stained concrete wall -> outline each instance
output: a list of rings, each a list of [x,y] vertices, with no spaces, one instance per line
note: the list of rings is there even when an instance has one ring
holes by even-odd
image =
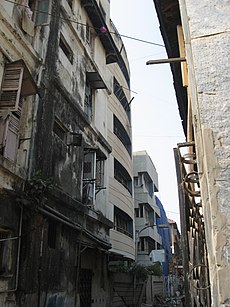
[[[84,282],[92,287],[93,307],[111,306],[109,299],[111,291],[107,269],[107,257],[99,246],[101,241],[107,243],[105,248],[109,249],[109,229],[113,224],[104,217],[112,217],[113,208],[107,206],[108,199],[109,173],[108,164],[105,169],[106,187],[95,202],[95,210],[87,208],[87,214],[83,213],[87,207],[81,205],[83,154],[83,146],[87,144],[93,148],[97,148],[108,158],[111,148],[107,141],[107,104],[111,90],[113,73],[119,74],[117,78],[123,84],[123,75],[120,68],[115,69],[117,63],[113,64],[113,69],[106,64],[106,53],[98,36],[95,37],[94,55],[85,39],[85,27],[67,20],[76,20],[84,24],[91,21],[80,1],[74,1],[72,13],[67,1],[51,0],[50,21],[48,25],[36,27],[34,36],[30,37],[21,27],[20,7],[5,2],[0,4],[0,38],[1,42],[0,61],[0,82],[5,63],[23,58],[37,85],[43,89],[40,97],[30,97],[24,102],[27,120],[23,125],[27,134],[19,136],[27,138],[18,151],[17,161],[9,161],[0,155],[0,188],[16,189],[21,191],[25,180],[38,172],[53,180],[57,194],[47,197],[46,203],[50,210],[55,208],[59,218],[42,210],[42,214],[34,211],[34,201],[29,201],[31,206],[23,210],[22,233],[21,245],[15,240],[15,250],[11,249],[13,258],[12,276],[0,276],[0,306],[33,306],[37,305],[52,306],[79,306],[79,294],[82,290],[77,289],[79,270],[77,263],[81,262],[81,268],[92,272],[92,279]],[[94,117],[91,122],[84,113],[84,105],[86,72],[98,71],[107,84],[108,89],[95,90],[95,101]],[[4,200],[0,190],[0,225],[11,229],[11,238],[18,234],[19,209],[14,198],[8,206],[8,200]],[[54,131],[53,127],[56,117],[68,131],[83,134],[82,146],[68,147]],[[73,52],[72,61],[59,46],[61,33]],[[78,227],[72,229],[65,219],[81,223],[81,235]],[[22,164],[20,150],[30,152],[30,157]],[[134,254],[134,243],[128,236],[130,242],[131,258]],[[49,246],[49,232],[57,243]],[[102,4],[105,10],[109,10],[109,2],[105,0]],[[18,286],[20,290],[16,295],[12,294]],[[86,229],[89,235],[86,239],[83,233]],[[65,18],[65,21],[59,19],[59,15]],[[122,253],[127,248],[124,243]],[[87,289],[88,299],[90,299],[89,289]],[[131,170],[131,157],[128,161]],[[42,200],[37,205],[43,206]],[[8,225],[7,217],[12,223]],[[130,201],[130,211],[133,206]],[[9,296],[5,295],[9,289]],[[20,261],[15,257],[20,256]],[[105,223],[110,224],[104,227]],[[52,236],[52,226],[54,231]]]
[[[212,302],[212,306],[230,306],[230,300],[229,287],[230,265],[230,208],[229,204],[230,192],[229,184],[230,174],[230,138],[229,134],[230,126],[229,116],[230,106],[229,95],[230,78],[229,74],[230,68],[229,47],[230,49],[230,25],[229,21],[230,11],[230,1],[211,0],[195,1],[179,0],[185,41],[187,58],[189,79],[189,94],[191,98],[193,122],[194,127],[201,189],[201,194],[203,203],[210,274]]]

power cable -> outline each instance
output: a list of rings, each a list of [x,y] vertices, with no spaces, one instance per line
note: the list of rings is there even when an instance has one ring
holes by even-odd
[[[132,199],[140,202],[143,202],[143,200],[141,200],[132,196],[129,196],[123,193],[119,190],[115,188],[110,186],[109,188],[117,192],[122,195],[128,199]],[[177,212],[166,210],[164,211],[170,213],[171,213],[179,215],[179,213]]]
[[[96,28],[80,22],[69,18],[65,18],[61,16],[57,15],[55,15],[46,11],[39,10],[37,9],[33,9],[33,12],[36,12],[46,14],[50,16],[57,17],[63,20],[71,22],[82,26],[86,27],[86,26],[95,30],[100,30],[101,32],[101,28]],[[161,44],[145,40],[122,34],[120,34],[116,32],[108,31],[106,28],[106,31],[101,33],[107,34],[105,33],[108,33],[113,34],[117,36],[123,37],[125,38],[134,40],[140,42],[157,46],[165,48],[165,46]],[[6,2],[14,4],[17,6],[26,7],[24,8],[29,8],[29,6],[23,4],[15,3],[14,1],[10,0],[5,0]],[[102,26],[103,28],[103,25]]]
[[[33,9],[33,12],[36,12],[46,14],[50,16],[57,17],[63,20],[71,22],[85,27],[87,26],[95,30],[101,30],[101,29],[93,27],[75,20],[67,18],[65,18],[59,15],[55,15],[46,11],[39,10],[37,9]],[[117,33],[118,32],[107,31],[104,33],[109,33],[118,36],[134,40],[140,42],[157,46],[165,48],[165,46],[161,44],[156,43],[149,41],[141,39],[126,35]],[[28,6],[26,5],[20,4],[10,0],[5,0],[6,2],[14,4],[14,5],[23,7],[28,8]],[[114,188],[110,187],[111,188],[115,190],[127,198],[131,198],[138,201],[142,201],[135,198],[131,197],[130,197],[122,193],[118,190]],[[122,86],[123,88],[128,90],[133,93],[138,94],[138,93]],[[179,214],[180,213],[170,211],[166,211],[166,212],[170,212],[175,214]]]

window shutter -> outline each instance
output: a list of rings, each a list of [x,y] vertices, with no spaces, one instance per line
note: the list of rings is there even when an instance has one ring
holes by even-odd
[[[6,142],[7,131],[8,127],[8,119],[6,118],[1,117],[0,120],[0,154],[3,154],[3,150],[5,146]]]
[[[18,137],[20,120],[17,116],[11,115],[8,120],[8,126],[6,138],[7,139],[4,150],[4,157],[5,157],[13,161],[15,161],[18,147]]]
[[[12,111],[17,111],[18,109],[19,102],[23,77],[23,67],[6,67],[5,69],[3,78],[1,91],[0,96],[0,110],[4,110],[8,109]]]

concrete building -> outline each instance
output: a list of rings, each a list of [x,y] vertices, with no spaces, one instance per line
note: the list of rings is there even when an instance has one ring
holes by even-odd
[[[158,175],[154,165],[151,159],[146,151],[133,152],[133,162],[134,188],[135,212],[136,246],[136,261],[144,265],[149,265],[153,263],[150,258],[150,252],[157,250],[161,250],[162,244],[162,239],[158,232],[157,226],[157,220],[160,216],[160,209],[157,205],[154,193],[158,191]]]
[[[229,20],[230,6],[229,1],[218,1],[154,0],[162,34],[169,58],[175,61],[171,66],[180,114],[187,142],[183,144],[179,144],[175,151],[179,189],[183,259],[185,278],[186,306],[229,306],[230,302],[229,288],[230,264],[230,234],[229,179],[230,173],[229,162],[229,131],[230,125],[228,113],[230,105],[229,100],[229,72],[230,68],[229,53],[230,36],[229,31]]]
[[[143,266],[153,267],[157,270],[149,275],[147,279],[145,295],[145,302],[148,304],[156,303],[156,299],[155,296],[165,297],[169,293],[168,288],[168,284],[169,264],[171,260],[170,227],[164,208],[162,204],[155,194],[158,190],[158,175],[155,167],[150,157],[146,151],[133,152],[133,165],[135,213],[136,246],[136,262]]]
[[[170,223],[171,242],[172,261],[170,269],[172,275],[180,275],[183,273],[182,258],[181,241],[181,237],[177,224],[174,220],[168,219],[169,225]]]
[[[171,295],[172,297],[176,297],[176,292],[180,292],[180,296],[184,296],[184,284],[182,259],[181,238],[181,237],[177,224],[174,220],[168,219],[170,226],[171,240],[171,244],[172,260],[169,267],[171,279]]]
[[[156,203],[160,210],[160,216],[157,220],[157,225],[163,225],[164,227],[165,228],[160,228],[160,226],[158,226],[158,232],[162,239],[162,247],[161,247],[164,251],[164,260],[162,263],[163,276],[166,277],[169,275],[169,271],[170,265],[172,261],[171,239],[171,228],[163,205],[159,198],[156,195]]]
[[[0,259],[0,306],[112,306],[113,286],[109,281],[108,262],[115,259],[134,259],[133,211],[132,190],[132,153],[130,119],[129,67],[123,43],[110,19],[110,4],[108,0],[58,0],[54,1],[22,0],[9,1],[5,0],[0,3],[0,81],[1,85],[0,100]]]

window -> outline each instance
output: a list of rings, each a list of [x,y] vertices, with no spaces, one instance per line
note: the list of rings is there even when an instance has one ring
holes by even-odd
[[[4,275],[8,275],[10,273],[12,264],[11,256],[13,240],[9,240],[10,237],[12,237],[11,232],[7,230],[3,229],[0,229],[0,276]]]
[[[139,216],[139,208],[135,208],[135,217],[138,218]]]
[[[68,5],[69,5],[72,11],[73,8],[73,0],[67,0]]]
[[[57,223],[53,221],[49,221],[48,224],[48,246],[53,249],[57,248],[56,247],[57,233]]]
[[[72,65],[73,63],[73,52],[70,47],[65,40],[62,34],[60,35],[59,46],[63,52],[70,62]]]
[[[36,10],[37,8],[36,15],[35,24],[38,25],[47,24],[49,20],[49,10],[50,0],[37,0],[36,3]]]
[[[49,0],[18,0],[18,4],[17,9],[20,13],[21,17],[21,22],[22,30],[31,36],[34,36],[34,25],[41,25],[46,24],[49,22],[49,18],[50,16],[49,12],[51,1]]]
[[[93,90],[88,81],[89,80],[86,80],[85,91],[85,97],[84,106],[84,110],[89,120],[91,121],[93,117]]]
[[[127,99],[122,87],[119,83],[115,77],[114,76],[113,85],[113,90],[114,94],[118,100],[119,100],[125,111],[127,115],[129,120],[130,120],[130,107]]]
[[[86,41],[89,45],[90,42],[91,36],[90,34],[92,34],[90,32],[90,28],[88,22],[86,25]]]
[[[140,240],[140,251],[145,251],[145,244],[146,246],[145,238],[141,237]]]
[[[2,81],[0,96],[0,154],[9,159],[15,162],[17,153],[19,141],[19,134],[20,122],[21,114],[23,106],[23,99],[28,96],[33,95],[37,92],[36,84],[34,82],[24,62],[22,60],[6,64]]]
[[[114,229],[132,238],[133,238],[133,220],[129,217],[130,216],[116,206],[114,208]]]
[[[89,25],[89,24],[87,21],[85,28],[85,40],[87,44],[88,50],[89,50],[92,57],[94,57],[94,49],[95,33],[93,27]]]
[[[114,159],[114,178],[119,182],[132,194],[132,180],[128,172],[127,171],[118,160]]]
[[[152,250],[155,250],[155,247],[156,241],[151,238],[147,237],[141,237],[139,242],[138,245],[138,251],[140,251],[144,252],[144,253],[149,255]]]
[[[99,189],[104,187],[104,164],[105,160],[103,159],[97,159],[96,162],[96,189]]]
[[[83,175],[83,186],[82,199],[84,204],[89,205],[94,205],[96,194],[102,189],[104,189],[104,177],[105,157],[99,152],[94,150],[86,149],[84,156]]]
[[[53,132],[57,135],[65,144],[67,140],[67,134],[68,130],[56,116],[55,119],[53,127]]]
[[[132,154],[131,151],[131,141],[127,132],[126,131],[126,130],[122,124],[116,116],[114,114],[113,119],[113,129],[114,133],[119,139],[122,143],[131,157]]]
[[[93,205],[94,204],[95,194],[95,170],[96,152],[94,151],[89,151],[91,150],[84,152],[84,156],[83,175],[83,181],[82,200],[83,204],[89,205]]]

